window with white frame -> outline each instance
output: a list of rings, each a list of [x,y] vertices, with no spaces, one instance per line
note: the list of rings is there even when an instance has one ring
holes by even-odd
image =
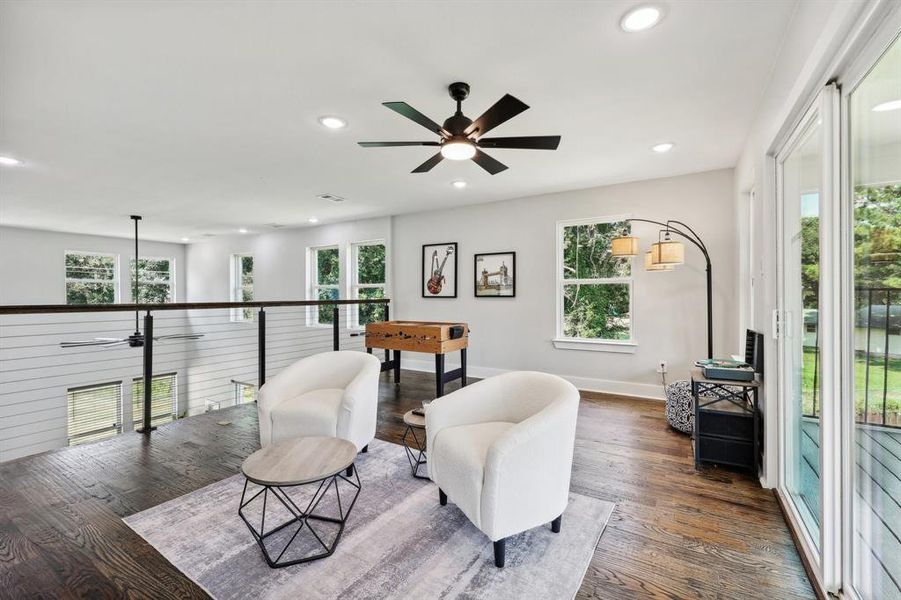
[[[326,247],[310,248],[311,282],[311,300],[340,300],[340,270],[339,249],[336,245]],[[333,311],[327,307],[317,311],[315,322],[319,324],[331,324],[333,320]]]
[[[70,446],[103,439],[119,434],[122,430],[122,381],[106,383],[67,389],[67,439]]]
[[[614,257],[611,253],[611,240],[625,231],[630,231],[630,224],[613,219],[596,218],[558,222],[557,281],[557,338],[563,339],[620,343],[631,342],[633,338],[632,289],[631,265],[629,259]]]
[[[172,373],[153,376],[151,384],[151,425],[155,426],[175,420],[177,412],[177,373]],[[140,429],[143,425],[144,401],[144,385],[143,378],[137,378],[132,381],[132,407],[133,429]]]
[[[234,388],[234,405],[238,405],[243,404],[255,402],[256,384],[233,380]]]
[[[135,293],[135,259],[130,258],[130,273],[129,284],[132,289],[132,299],[143,304],[155,304],[170,303],[175,301],[174,271],[175,261],[170,258],[141,258],[138,262],[138,294]]]
[[[253,256],[244,254],[234,254],[231,258],[231,280],[230,301],[235,302],[250,302],[254,300],[253,287]],[[252,307],[231,309],[231,321],[252,321],[254,317],[254,311]]]
[[[382,299],[386,297],[386,247],[384,241],[373,241],[357,243],[352,245],[352,271],[351,298],[356,299]],[[369,323],[384,320],[384,304],[362,304],[352,308],[352,321],[355,327],[362,327]]]
[[[65,252],[65,271],[66,303],[72,305],[101,304],[112,304],[118,301],[119,293],[118,256],[109,254],[78,252]]]

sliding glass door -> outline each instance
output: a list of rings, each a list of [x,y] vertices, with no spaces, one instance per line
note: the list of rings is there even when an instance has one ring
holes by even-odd
[[[858,596],[868,599],[901,600],[901,41],[896,40],[847,97],[850,156],[850,216],[853,282],[852,304],[846,311],[846,363],[848,404],[842,416],[848,421],[844,428],[852,488],[845,498],[850,504],[850,523],[845,526],[851,585]]]
[[[796,519],[804,530],[808,544],[814,549],[820,548],[821,506],[821,431],[819,417],[822,406],[820,346],[820,217],[823,200],[824,132],[821,110],[818,103],[806,115],[777,159],[777,182],[781,207],[780,258],[780,289],[781,305],[780,344],[781,446],[783,450],[780,468],[783,493],[792,506]]]

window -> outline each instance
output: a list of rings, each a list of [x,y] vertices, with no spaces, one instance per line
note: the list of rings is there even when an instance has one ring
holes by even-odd
[[[608,219],[589,219],[558,223],[557,291],[558,295],[557,342],[576,341],[610,342],[628,345],[632,340],[632,289],[631,266],[629,259],[612,257],[611,252],[611,240],[625,230],[630,231],[630,224]],[[562,348],[582,347],[563,344],[556,345]]]
[[[253,301],[253,257],[249,255],[232,254],[231,267],[231,302],[249,302]],[[252,321],[254,313],[252,307],[233,309],[231,316],[231,321]]]
[[[255,401],[256,387],[254,384],[233,380],[234,388],[234,405],[236,406],[242,404],[251,403]]]
[[[73,388],[67,390],[67,403],[68,423],[67,428],[68,446],[99,440],[119,434],[122,429],[121,416],[122,382],[109,383]]]
[[[138,263],[139,269],[139,295],[135,293],[134,287],[135,273],[135,262],[133,257],[130,261],[130,275],[129,284],[132,289],[132,299],[136,299],[138,303],[147,304],[158,304],[174,302],[175,298],[174,287],[174,260],[166,258],[141,258]]]
[[[336,300],[340,298],[340,272],[339,251],[338,246],[332,247],[311,248],[312,283],[311,300]],[[327,308],[317,311],[316,322],[320,324],[331,324],[333,320],[333,311]]]
[[[177,377],[176,373],[153,376],[151,392],[151,425],[155,426],[173,421],[176,417],[177,405]],[[137,378],[132,381],[133,429],[140,429],[143,425],[144,387],[143,378]]]
[[[99,304],[115,304],[118,300],[118,256],[94,253],[68,252],[65,254],[66,280],[66,303],[72,305]]]
[[[355,299],[381,299],[386,297],[386,248],[384,242],[378,241],[354,244],[352,248],[353,274],[351,297]],[[384,316],[384,305],[378,304],[358,305],[354,310],[356,314],[355,325],[360,328],[368,323],[383,320]]]

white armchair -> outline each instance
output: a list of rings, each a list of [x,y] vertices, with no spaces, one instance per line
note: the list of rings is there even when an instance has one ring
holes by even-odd
[[[566,380],[550,374],[535,372],[512,372],[483,380],[435,400],[426,409],[426,431],[430,477],[438,485],[440,503],[445,506],[448,496],[472,522],[494,542],[495,564],[504,567],[505,538],[550,521],[554,532],[559,532],[568,499],[579,399],[578,390]]]
[[[381,368],[380,361],[372,355],[355,351],[338,351],[318,354],[299,360],[265,383],[259,391],[258,404],[260,438],[262,447],[281,440],[304,436],[327,436],[345,439],[355,444],[358,450],[364,451],[375,435],[378,399],[378,381]]]

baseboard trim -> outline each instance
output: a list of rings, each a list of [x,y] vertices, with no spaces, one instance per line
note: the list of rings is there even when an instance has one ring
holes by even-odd
[[[650,384],[629,382],[558,374],[576,386],[579,390],[662,401],[665,397],[663,386]],[[402,368],[416,371],[434,373],[435,366],[433,361],[402,358]],[[476,378],[493,377],[513,370],[467,365],[467,374]],[[445,368],[449,370],[460,366],[447,364]]]

